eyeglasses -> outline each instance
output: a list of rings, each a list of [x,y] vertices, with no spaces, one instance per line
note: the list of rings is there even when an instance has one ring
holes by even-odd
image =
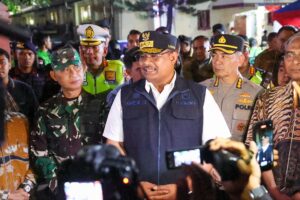
[[[152,60],[156,61],[160,58],[165,54],[172,52],[170,51],[166,51],[156,54],[145,54],[147,53],[142,54],[139,56],[139,60],[144,61],[148,58],[150,58]]]
[[[100,51],[101,46],[99,45],[95,46],[81,46],[81,50],[82,50],[84,54],[85,52],[86,54],[87,50],[91,49],[92,51],[96,53]]]
[[[287,51],[286,53],[285,51],[284,58],[286,61],[291,62],[298,58],[300,59],[300,54],[296,54],[296,53],[291,51]]]

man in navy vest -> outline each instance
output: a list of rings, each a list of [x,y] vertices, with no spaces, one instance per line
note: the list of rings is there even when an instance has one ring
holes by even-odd
[[[153,31],[146,31],[141,34],[140,41],[140,48],[141,54],[139,59],[145,79],[123,87],[118,93],[110,111],[103,136],[107,138],[107,143],[115,145],[122,153],[134,158],[140,171],[140,175],[141,185],[148,199],[162,199],[171,200],[175,199],[176,193],[176,187],[174,183],[183,173],[179,170],[167,170],[165,154],[169,150],[174,150],[198,147],[203,144],[208,140],[218,137],[231,137],[230,133],[223,116],[213,98],[209,92],[205,87],[191,81],[184,80],[176,75],[174,68],[178,57],[177,40],[176,36],[163,34]]]

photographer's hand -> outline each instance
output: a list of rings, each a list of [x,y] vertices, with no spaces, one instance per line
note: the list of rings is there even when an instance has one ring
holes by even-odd
[[[210,150],[215,151],[221,149],[225,149],[231,152],[235,152],[239,154],[241,158],[237,161],[237,165],[241,173],[245,175],[240,181],[228,183],[223,183],[225,190],[230,192],[232,191],[236,191],[243,186],[241,183],[246,183],[242,189],[241,194],[243,199],[249,199],[249,193],[251,190],[260,186],[261,171],[256,159],[257,148],[255,143],[251,141],[249,151],[243,143],[235,141],[228,139],[218,138],[210,142]],[[244,180],[247,176],[249,177],[247,181]]]

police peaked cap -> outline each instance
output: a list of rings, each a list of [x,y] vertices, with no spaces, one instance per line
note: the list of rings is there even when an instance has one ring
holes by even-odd
[[[83,25],[79,25],[77,29],[77,33],[80,37],[80,45],[87,46],[95,46],[100,45],[103,41],[104,43],[109,36],[109,32],[99,26],[92,24],[85,24]]]
[[[154,31],[146,31],[142,33],[139,39],[140,51],[144,53],[148,53],[153,54],[159,53],[167,49],[174,50],[176,49],[177,42],[177,38],[174,36],[170,34],[164,34]]]
[[[223,53],[232,54],[238,51],[241,52],[243,52],[244,42],[243,38],[242,38],[238,36],[226,34],[221,34],[213,37],[211,49],[209,51],[219,50],[225,52]]]

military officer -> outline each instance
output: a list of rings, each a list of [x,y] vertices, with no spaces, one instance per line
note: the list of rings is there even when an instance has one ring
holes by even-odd
[[[80,37],[80,51],[81,57],[84,63],[87,67],[87,71],[85,75],[83,86],[84,91],[92,95],[105,94],[112,90],[119,85],[123,83],[123,63],[119,60],[105,60],[105,56],[108,49],[105,46],[106,38],[109,37],[109,33],[104,29],[96,25],[90,24],[86,24],[78,26],[77,32]]]
[[[52,71],[50,71],[51,77],[61,85],[62,91],[55,96],[43,103],[38,109],[36,116],[36,123],[34,129],[31,134],[30,139],[31,143],[30,150],[33,162],[33,167],[38,177],[39,183],[47,183],[52,192],[56,187],[56,177],[57,169],[60,163],[65,160],[73,157],[82,146],[92,144],[97,144],[101,142],[101,133],[94,130],[89,124],[94,124],[95,119],[99,121],[99,115],[95,117],[92,113],[97,113],[97,107],[93,107],[94,110],[90,109],[87,114],[87,105],[94,106],[90,102],[87,104],[82,93],[82,84],[84,76],[85,68],[80,61],[80,57],[76,50],[69,46],[65,46],[52,54]]]
[[[261,90],[261,87],[242,77],[238,69],[244,61],[244,55],[242,54],[244,42],[242,37],[224,34],[213,37],[213,45],[210,50],[212,54],[212,64],[215,77],[207,80],[201,83],[207,86],[220,108],[225,118],[227,124],[231,132],[233,140],[242,141],[244,135],[257,93]]]

